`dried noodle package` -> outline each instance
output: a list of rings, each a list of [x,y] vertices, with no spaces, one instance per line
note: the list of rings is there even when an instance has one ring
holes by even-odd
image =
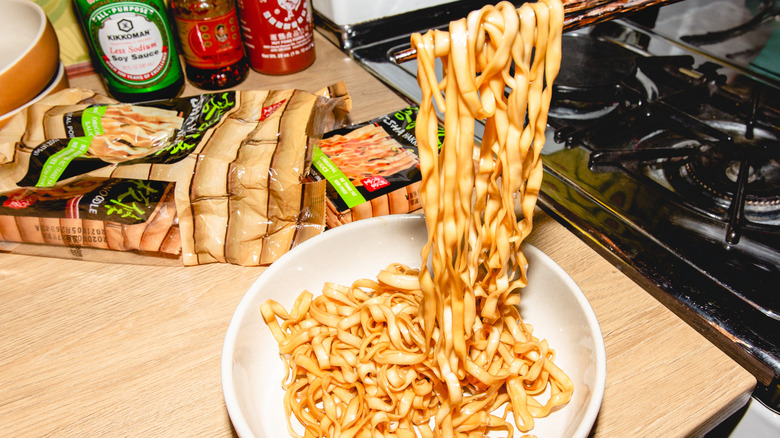
[[[326,134],[315,150],[313,159],[312,180],[328,180],[327,195],[327,226],[331,228],[360,219],[390,214],[402,214],[420,209],[419,189],[421,178],[415,126],[418,107],[409,107],[367,122],[338,129]]]
[[[323,231],[325,223],[325,182],[305,182],[311,163],[312,148],[325,132],[341,125],[351,102],[342,83],[314,93],[297,90],[228,91],[136,104],[118,103],[85,90],[67,89],[31,107],[22,118],[16,119],[0,130],[0,149],[13,144],[12,160],[0,166],[0,239],[5,250],[91,259],[131,260],[127,253],[180,257],[185,266],[219,262],[252,266],[269,264],[297,244]],[[88,257],[87,249],[123,251],[122,255]],[[62,248],[56,255],[50,247],[43,251],[38,244]],[[56,197],[59,201],[43,203]]]

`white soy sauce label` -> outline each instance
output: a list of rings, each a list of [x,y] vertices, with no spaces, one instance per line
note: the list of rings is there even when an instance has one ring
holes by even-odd
[[[154,8],[144,4],[126,2],[119,5],[109,5],[95,10],[90,20],[96,31],[100,59],[117,80],[139,84],[154,82],[165,69],[169,61],[169,53],[166,45],[167,37],[161,33],[159,25],[163,19]]]

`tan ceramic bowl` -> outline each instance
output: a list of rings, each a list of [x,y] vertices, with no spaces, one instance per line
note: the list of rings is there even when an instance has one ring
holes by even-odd
[[[51,79],[49,83],[43,91],[33,98],[24,104],[4,114],[0,115],[0,134],[2,131],[3,127],[9,123],[13,117],[20,113],[32,105],[40,101],[44,98],[50,95],[69,87],[69,81],[65,72],[65,68],[63,64],[59,63],[55,74]],[[22,120],[22,126],[24,123]]]
[[[0,15],[0,114],[8,113],[23,105],[40,94],[52,80],[57,73],[59,62],[59,44],[54,29],[42,8],[30,0],[2,0],[2,11]]]

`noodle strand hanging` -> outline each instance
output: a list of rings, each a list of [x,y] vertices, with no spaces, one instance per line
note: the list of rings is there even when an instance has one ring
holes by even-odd
[[[558,72],[563,15],[561,0],[542,0],[515,8],[509,1],[485,7],[451,23],[448,31],[431,31],[410,37],[418,58],[418,81],[423,94],[416,124],[422,178],[420,192],[429,237],[421,252],[421,267],[417,269],[397,264],[388,266],[373,279],[360,279],[348,287],[327,283],[321,295],[300,294],[289,313],[275,302],[266,302],[261,310],[287,364],[285,406],[290,434],[297,437],[472,437],[495,433],[511,437],[516,429],[525,432],[534,428],[534,421],[568,402],[575,388],[567,375],[553,363],[554,351],[519,316],[520,291],[527,283],[527,263],[521,247],[532,228],[533,213],[542,181],[541,155],[552,84]],[[474,145],[475,121],[485,122],[482,143]],[[439,114],[443,114],[444,141],[438,145]],[[304,435],[297,435],[292,418],[305,427]],[[435,76],[437,62],[444,77]]]

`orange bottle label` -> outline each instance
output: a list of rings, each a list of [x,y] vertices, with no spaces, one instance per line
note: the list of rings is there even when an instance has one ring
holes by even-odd
[[[225,15],[218,17],[199,20],[190,20],[179,18],[175,19],[177,28],[182,44],[182,50],[186,63],[194,67],[205,69],[216,69],[231,65],[241,60],[244,55],[237,14],[233,11]]]

